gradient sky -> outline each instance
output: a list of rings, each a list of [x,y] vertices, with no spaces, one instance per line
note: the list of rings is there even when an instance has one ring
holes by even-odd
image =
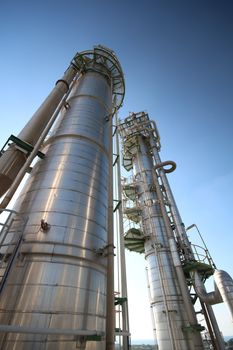
[[[233,140],[233,1],[180,0],[108,1],[100,0],[78,1],[80,0],[13,1],[9,0],[0,2],[0,31],[1,53],[0,75],[1,79],[0,91],[1,111],[0,144],[3,145],[10,133],[17,134],[35,111],[60,77],[77,51],[90,49],[97,44],[102,44],[111,48],[116,52],[125,74],[126,84],[126,94],[124,104],[119,113],[121,118],[126,117],[130,111],[146,110],[157,123],[160,132],[162,145],[161,156],[163,160],[173,159],[177,164],[177,170],[168,177],[184,222],[187,226],[195,222],[203,235],[217,267],[226,270],[233,276],[232,252],[233,248],[233,239],[231,223],[232,211],[232,202],[233,164],[232,160]],[[131,330],[133,339],[152,337],[150,317],[144,273],[144,257],[131,253],[127,255]],[[229,313],[226,306],[217,306],[216,311],[220,327],[225,335],[232,335],[233,331]],[[135,265],[138,273],[135,280]]]

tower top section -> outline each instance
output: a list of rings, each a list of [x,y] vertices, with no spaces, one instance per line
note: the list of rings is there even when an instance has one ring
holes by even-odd
[[[120,64],[118,59],[116,55],[113,51],[108,48],[101,45],[96,45],[98,46],[94,46],[93,50],[82,51],[82,52],[76,54],[71,62],[75,68],[81,71],[96,71],[100,73],[105,75],[111,82],[112,86],[112,91],[115,103],[115,106],[118,110],[122,105],[125,93],[125,84],[123,72]]]

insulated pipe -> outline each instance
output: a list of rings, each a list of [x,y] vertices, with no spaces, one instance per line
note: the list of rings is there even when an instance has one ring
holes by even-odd
[[[176,163],[172,161],[163,161],[165,162],[157,163],[154,167],[155,171],[157,169],[164,168],[162,167],[170,165],[170,168],[168,169],[163,169],[165,173],[169,173],[173,172],[176,168]]]
[[[71,64],[64,74],[62,78],[57,81],[54,88],[26,125],[19,134],[18,137],[24,141],[34,145],[40,135],[51,117],[60,101],[64,95],[64,94],[68,92],[70,84],[74,78],[77,72],[77,68],[72,64]]]
[[[194,280],[194,284],[195,290],[200,299],[202,304],[204,303],[207,314],[208,320],[207,318],[207,323],[208,327],[209,325],[208,319],[210,321],[211,327],[212,332],[213,331],[215,338],[215,344],[217,349],[220,350],[224,350],[225,348],[224,343],[213,311],[211,305],[212,301],[213,303],[222,302],[220,301],[219,301],[221,297],[217,291],[212,293],[207,293],[205,287],[200,278],[199,274],[195,271]]]
[[[69,86],[75,76],[77,72],[77,68],[72,63],[63,75],[62,79],[58,80],[55,86],[51,92],[42,104],[19,134],[18,137],[21,140],[33,146],[35,145],[61,100],[65,94],[69,90]],[[27,154],[21,149],[13,143],[3,154],[0,159],[0,197],[8,190],[19,171],[21,169],[27,158]]]
[[[200,299],[200,303],[201,307],[206,323],[210,337],[212,343],[213,349],[214,350],[218,350],[218,347],[216,343],[216,339],[215,336],[211,322],[208,312],[207,305],[203,302]]]
[[[118,209],[119,234],[120,250],[120,257],[121,279],[121,297],[127,299],[122,305],[122,332],[126,334],[123,336],[123,350],[129,350],[129,330],[128,307],[128,300],[127,285],[126,266],[125,255],[124,232],[124,224],[122,203],[121,196],[122,191],[121,184],[121,177],[120,156],[119,137],[117,113],[115,113],[115,124],[117,129],[115,138],[116,144],[116,154],[119,155],[116,163],[117,169],[117,199],[121,200],[121,204]]]
[[[223,300],[228,306],[231,314],[232,319],[233,317],[233,280],[230,275],[226,272],[222,270],[215,270],[214,275],[214,279]]]
[[[10,188],[6,195],[0,204],[0,209],[5,209],[10,202],[13,196],[21,182],[29,167],[33,160],[36,156],[43,142],[52,126],[56,120],[56,119],[62,108],[74,84],[78,78],[78,74],[77,76],[70,85],[70,89],[67,92],[63,97],[53,114],[48,123],[41,134],[34,147],[32,151],[19,171]]]
[[[106,300],[107,308],[107,312],[106,319],[107,317],[106,328],[106,350],[114,350],[115,346],[115,323],[114,286],[114,246],[113,223],[113,170],[112,166],[109,167],[108,186],[108,232],[107,255],[107,295]],[[109,164],[112,165],[113,161],[112,148],[113,150],[112,141],[112,115],[108,122],[108,126],[109,142],[108,146],[109,154]]]
[[[208,313],[209,320],[210,320],[214,335],[215,335],[215,344],[217,348],[217,350],[225,350],[225,346],[223,338],[219,329],[218,324],[211,305],[205,304],[207,313]]]
[[[215,291],[207,293],[203,283],[198,272],[195,271],[194,274],[194,282],[195,290],[199,298],[205,303],[211,305],[213,305],[224,302],[223,301],[223,299],[217,286],[215,282],[214,284],[215,288]]]

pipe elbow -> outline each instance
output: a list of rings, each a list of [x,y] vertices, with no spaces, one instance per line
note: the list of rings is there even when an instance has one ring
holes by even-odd
[[[233,319],[233,280],[231,276],[225,271],[221,270],[215,270],[214,275],[214,279],[220,294],[223,300],[228,306],[229,307],[232,319]]]
[[[205,288],[204,284],[201,279],[198,273],[199,272],[195,272],[194,277],[194,284],[196,292],[200,300],[209,305],[212,305],[217,304],[223,302],[222,296],[221,295],[218,289],[218,286],[214,282],[215,290],[211,292],[207,292]]]

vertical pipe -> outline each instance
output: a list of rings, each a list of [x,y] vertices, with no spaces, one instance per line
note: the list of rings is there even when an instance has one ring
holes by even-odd
[[[208,312],[206,308],[206,304],[204,302],[200,301],[201,307],[203,311],[204,316],[208,330],[209,331],[210,337],[212,344],[214,350],[218,350],[218,348],[216,344],[215,338],[212,327],[208,314]]]
[[[112,168],[113,160],[113,156],[112,133],[112,116],[111,116],[108,123],[109,131],[109,170],[108,189],[109,193],[108,206],[108,233],[107,266],[107,305],[106,328],[106,350],[114,350],[115,346],[114,347],[115,339],[115,316],[114,293],[114,246],[113,223],[113,166]]]
[[[71,64],[65,73],[62,79],[58,80],[55,86],[51,92],[42,104],[19,134],[18,138],[34,146],[40,137],[44,130],[51,117],[55,111],[59,103],[63,97],[68,91],[69,87],[77,72],[77,70],[73,64]],[[24,163],[26,162],[27,156],[21,151],[13,144],[3,153],[0,159],[0,197],[8,190]]]
[[[38,139],[38,136],[42,133],[48,122],[51,116],[54,112],[58,104],[64,95],[68,92],[70,84],[74,78],[77,72],[77,70],[73,64],[71,64],[64,74],[63,77],[56,82],[55,86],[45,100],[22,130],[17,136],[24,141],[34,145]]]
[[[215,342],[217,349],[218,350],[225,350],[225,346],[224,341],[223,339],[217,323],[213,310],[211,305],[205,304],[209,319],[213,330],[215,335]]]
[[[207,293],[205,286],[199,274],[195,270],[194,275],[194,286],[196,293],[199,297],[201,302],[201,305],[204,305],[205,309],[205,311],[208,315],[207,322],[206,321],[210,334],[213,332],[215,336],[214,344],[218,350],[222,350],[226,347],[224,347],[224,343],[216,320],[214,313],[210,304],[215,304],[222,301],[222,299],[218,289],[217,290],[216,288],[214,292]],[[208,326],[211,325],[211,328]]]
[[[41,147],[43,142],[54,123],[64,104],[74,84],[78,78],[78,74],[76,77],[70,85],[70,87],[66,94],[63,97],[50,119],[48,123],[42,132],[33,149],[26,161],[22,167],[19,171],[11,186],[9,190],[0,204],[0,208],[3,209],[7,207],[21,182],[24,176],[28,170],[33,160],[36,156],[38,152]]]
[[[119,137],[117,113],[115,115],[115,124],[117,128],[116,133],[116,154],[119,156],[117,160],[117,187],[117,199],[121,200],[121,204],[118,209],[119,232],[120,252],[120,259],[121,281],[121,297],[125,298],[126,301],[122,304],[122,329],[124,333],[129,333],[128,307],[127,281],[126,272],[125,252],[124,237],[123,215],[122,200],[121,178],[120,159]],[[123,337],[123,350],[129,350],[129,335],[125,334]]]

